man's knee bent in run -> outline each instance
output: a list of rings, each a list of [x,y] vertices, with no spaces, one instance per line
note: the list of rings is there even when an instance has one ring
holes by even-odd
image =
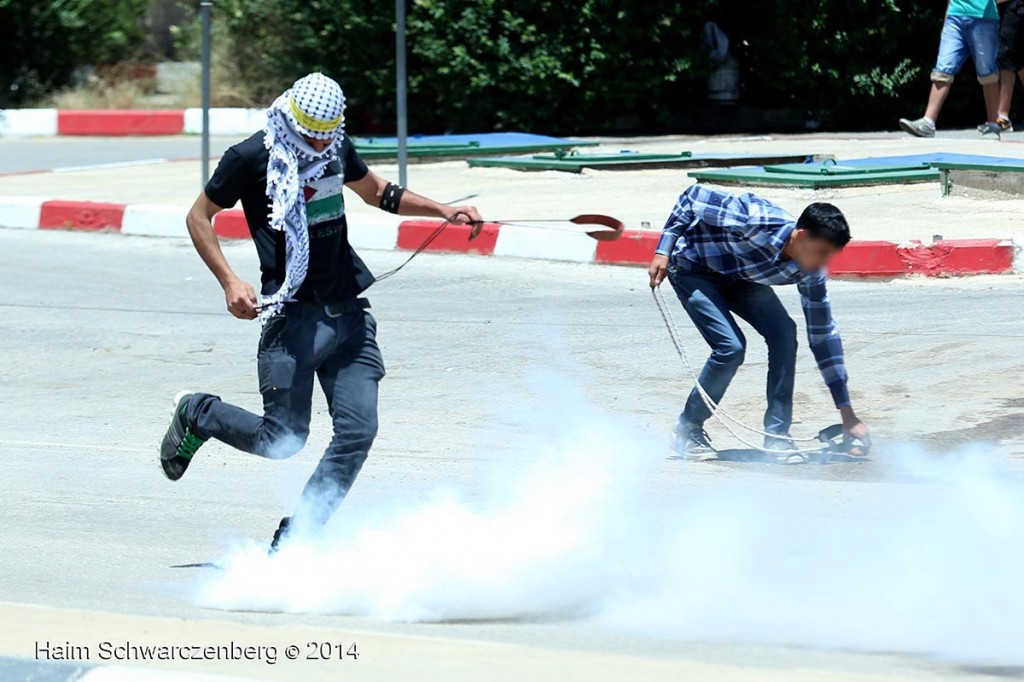
[[[722,343],[713,348],[710,360],[725,367],[737,369],[742,365],[745,360],[746,343],[743,339],[735,338]]]
[[[266,418],[259,442],[259,450],[255,453],[269,459],[287,459],[299,453],[304,447],[307,441],[309,433],[308,425],[302,429],[293,430],[283,429],[268,429]]]
[[[265,399],[264,413],[258,425],[255,441],[254,454],[271,459],[287,459],[297,454],[305,447],[310,431],[310,414],[299,406],[292,405],[286,400],[279,400],[277,404],[268,404]]]
[[[270,411],[260,415],[222,401],[218,396],[201,393],[195,395],[192,402],[190,419],[197,428],[197,434],[203,438],[214,438],[243,451],[273,459],[284,459],[297,454],[304,446],[309,434],[309,415],[280,415],[282,410]]]

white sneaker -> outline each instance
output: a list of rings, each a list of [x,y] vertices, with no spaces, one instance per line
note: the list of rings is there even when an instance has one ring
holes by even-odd
[[[717,453],[711,444],[710,439],[703,426],[680,420],[674,427],[670,435],[669,447],[681,456],[688,459],[701,459],[714,457]]]
[[[902,130],[916,137],[929,138],[935,137],[936,131],[935,127],[928,123],[923,117],[915,120],[904,119],[900,119],[899,124]]]
[[[808,461],[805,453],[801,453],[797,452],[798,448],[790,436],[786,435],[773,435],[764,437],[764,450],[766,455],[770,458],[774,458],[778,463],[793,464],[804,463]]]

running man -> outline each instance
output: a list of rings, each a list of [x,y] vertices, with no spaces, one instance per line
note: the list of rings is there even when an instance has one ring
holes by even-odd
[[[950,0],[944,22],[936,65],[931,74],[932,85],[924,117],[914,120],[900,119],[899,124],[905,132],[918,137],[935,137],[937,119],[949,94],[953,81],[969,57],[973,60],[978,80],[982,87],[987,116],[986,121],[977,128],[983,136],[998,138],[1002,129],[997,122],[1000,82],[996,58],[999,47],[1000,23],[996,0]]]
[[[869,445],[869,429],[857,418],[850,400],[841,338],[832,316],[826,285],[826,264],[851,240],[848,224],[840,210],[827,203],[811,203],[797,220],[775,204],[751,194],[729,194],[694,185],[681,194],[666,224],[649,271],[651,287],[659,286],[667,277],[688,315],[713,351],[698,379],[715,404],[720,402],[744,358],[747,342],[733,315],[746,320],[766,341],[769,353],[767,385],[768,406],[764,418],[765,450],[794,449],[790,435],[797,347],[797,327],[771,287],[796,283],[801,296],[810,347],[841,416],[845,432]],[[684,456],[699,457],[714,453],[703,423],[712,415],[695,387],[672,433],[672,448]]]
[[[347,186],[366,203],[397,214],[448,218],[458,224],[475,223],[470,239],[479,232],[481,218],[474,206],[448,207],[387,182],[368,169],[344,131],[345,98],[338,83],[317,72],[299,80],[270,106],[266,128],[228,149],[187,216],[187,227],[197,252],[223,288],[228,311],[237,318],[263,322],[257,357],[259,388],[263,398],[263,415],[251,413],[208,393],[179,393],[172,420],[160,447],[160,464],[169,480],[181,479],[200,446],[211,437],[248,453],[274,459],[290,457],[302,449],[309,433],[314,378],[318,380],[327,400],[335,434],[303,492],[293,516],[282,519],[271,545],[273,551],[289,532],[317,530],[332,516],[353,484],[377,434],[378,384],[385,372],[368,301],[360,296],[375,279],[349,245],[342,185]],[[262,276],[261,296],[233,271],[222,252],[211,221],[216,213],[240,201],[259,257]]]

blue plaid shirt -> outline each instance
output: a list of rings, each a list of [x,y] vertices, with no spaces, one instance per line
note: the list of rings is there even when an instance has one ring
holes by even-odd
[[[796,284],[801,297],[810,347],[837,407],[850,405],[842,341],[831,311],[824,270],[804,273],[794,261],[781,259],[782,251],[796,225],[795,218],[774,204],[749,193],[731,194],[708,189],[698,184],[690,187],[681,195],[665,225],[656,253],[669,256],[672,264],[685,266],[686,261],[700,264],[717,273],[766,285]]]

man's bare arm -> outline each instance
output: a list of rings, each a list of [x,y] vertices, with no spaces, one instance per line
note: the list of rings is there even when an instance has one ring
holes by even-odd
[[[482,219],[475,206],[449,206],[435,201],[406,189],[399,207],[399,215],[437,217],[451,220],[457,224],[474,224],[471,239],[476,237],[482,227]],[[370,170],[363,179],[346,184],[367,204],[378,208],[389,182]]]
[[[223,209],[214,203],[202,191],[187,215],[186,224],[194,246],[201,258],[220,284],[224,291],[228,312],[240,319],[253,319],[257,316],[256,307],[257,300],[254,289],[234,273],[220,247],[219,242],[213,227],[213,216]]]

